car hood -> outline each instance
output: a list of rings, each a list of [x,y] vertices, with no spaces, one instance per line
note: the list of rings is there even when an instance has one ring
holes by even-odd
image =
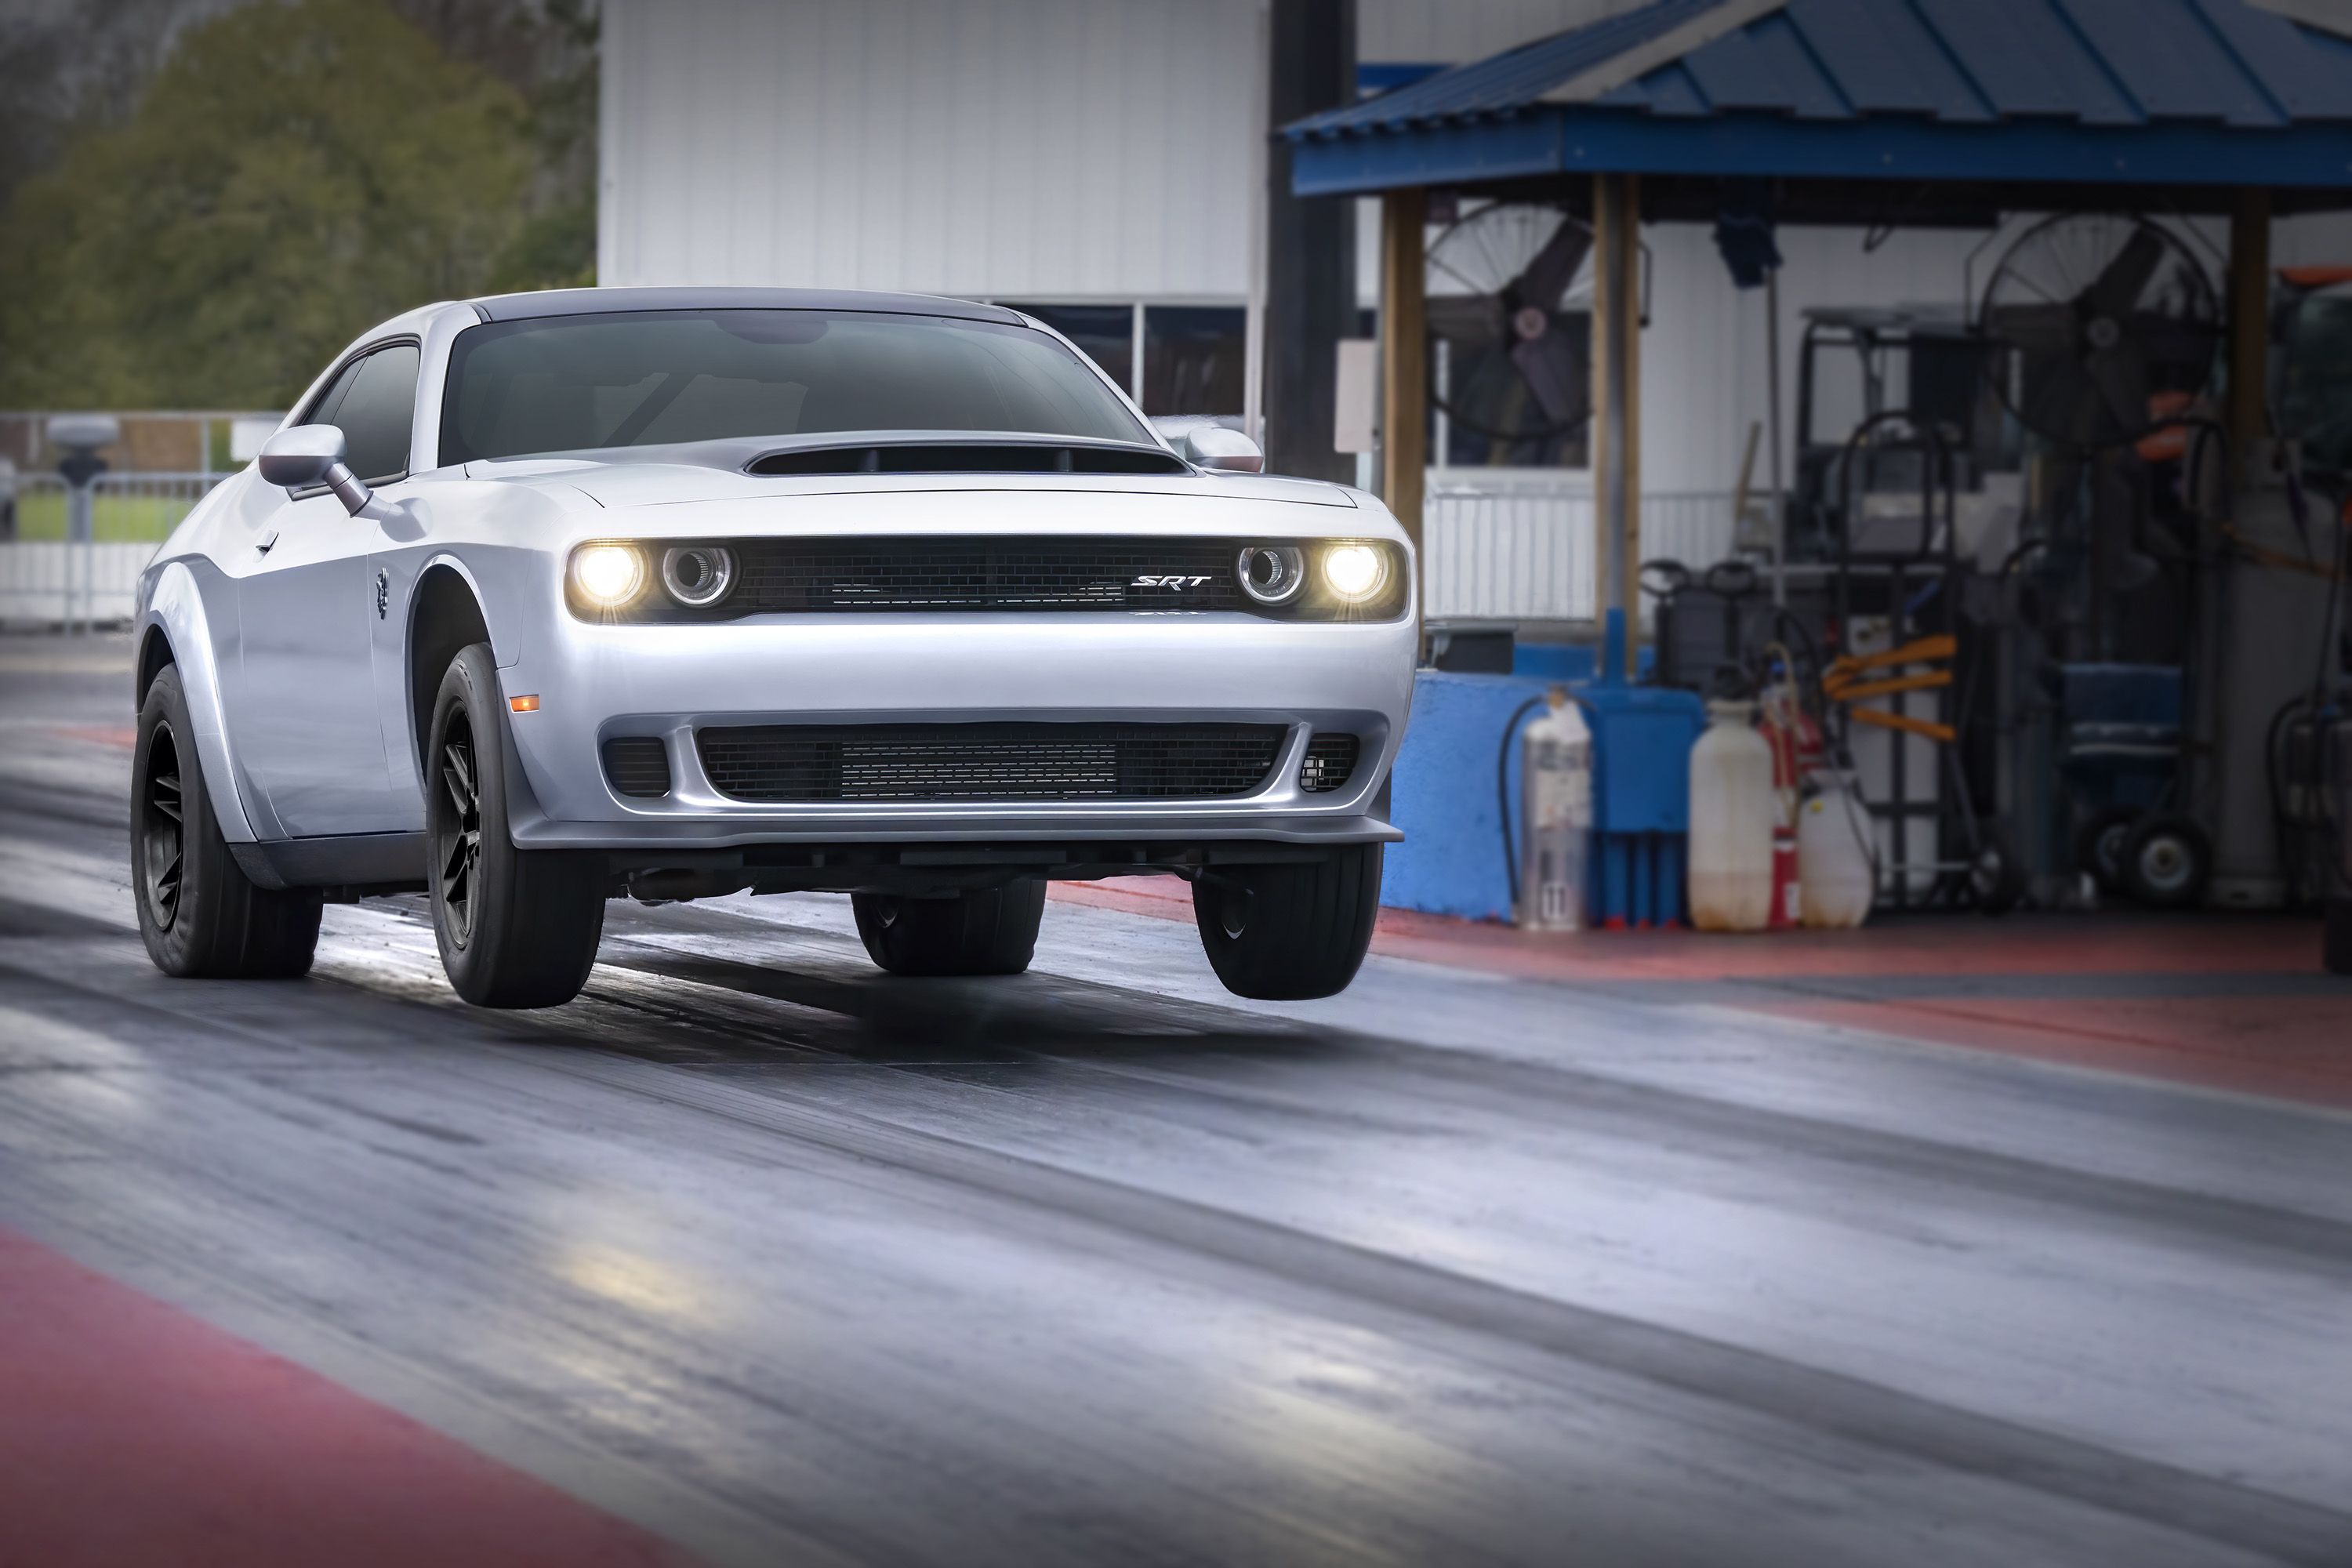
[[[697,463],[554,458],[478,461],[466,465],[467,478],[581,491],[605,509],[632,509],[700,502],[749,501],[772,498],[879,494],[1034,492],[1138,494],[1353,509],[1357,503],[1347,488],[1320,481],[1281,477],[1225,474],[1139,475],[1002,473],[853,474],[765,477]]]

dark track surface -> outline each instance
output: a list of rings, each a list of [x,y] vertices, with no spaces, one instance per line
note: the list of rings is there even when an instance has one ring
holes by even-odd
[[[1217,988],[1188,927],[1112,910],[1051,903],[1036,970],[1012,982],[892,982],[866,961],[843,899],[783,898],[613,911],[588,995],[554,1014],[486,1015],[454,1000],[412,901],[331,909],[316,975],[298,984],[174,984],[153,973],[133,931],[123,863],[127,650],[11,639],[0,658],[0,1221],[718,1560],[1047,1563],[2352,1563],[2352,1120],[2340,1113],[1822,1030],[1689,999],[1498,979],[1377,956],[1347,997],[1297,1007],[1240,1004]]]

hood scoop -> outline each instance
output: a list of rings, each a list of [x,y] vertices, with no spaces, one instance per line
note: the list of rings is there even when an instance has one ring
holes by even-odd
[[[1005,442],[899,443],[789,449],[768,452],[751,460],[743,471],[759,478],[875,474],[1049,474],[1185,476],[1192,470],[1174,456],[1147,447],[1070,446]]]

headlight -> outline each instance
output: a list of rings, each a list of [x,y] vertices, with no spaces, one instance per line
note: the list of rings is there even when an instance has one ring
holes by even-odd
[[[615,608],[636,597],[645,582],[644,560],[635,547],[618,543],[596,543],[583,546],[573,553],[570,568],[573,587],[583,601],[597,608]]]
[[[661,573],[665,588],[681,605],[703,609],[722,600],[731,589],[736,570],[733,552],[722,546],[672,547],[664,552]]]
[[[1306,579],[1301,550],[1295,546],[1247,546],[1240,552],[1236,570],[1242,587],[1251,599],[1262,604],[1279,605],[1295,598]]]
[[[1381,588],[1388,572],[1383,553],[1372,545],[1358,542],[1328,545],[1321,553],[1320,567],[1326,585],[1340,599],[1353,604],[1370,598]]]

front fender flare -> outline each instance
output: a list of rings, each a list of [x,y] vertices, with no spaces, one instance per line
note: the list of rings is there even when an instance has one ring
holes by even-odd
[[[169,643],[194,730],[197,754],[220,831],[229,843],[251,843],[258,838],[247,806],[232,740],[226,723],[220,676],[220,661],[236,657],[235,615],[215,617],[209,613],[205,590],[190,563],[184,558],[151,566],[142,580],[134,646],[142,646],[151,627],[160,630]],[[198,563],[215,582],[215,593],[234,592],[205,563]]]

